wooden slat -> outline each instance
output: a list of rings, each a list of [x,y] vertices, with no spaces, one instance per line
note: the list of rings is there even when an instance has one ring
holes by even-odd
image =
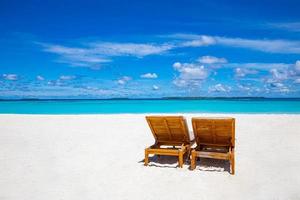
[[[181,116],[147,116],[146,118],[153,135],[157,143],[162,141],[166,143],[167,141],[171,144],[172,143],[182,143],[189,144],[190,142],[186,123],[185,119]]]
[[[209,158],[221,159],[228,160],[230,158],[230,154],[228,153],[220,153],[212,152],[200,151],[196,151],[196,154],[198,157]]]
[[[164,119],[164,122],[166,127],[167,133],[169,137],[169,140],[172,140],[172,136],[169,128],[168,123],[166,119]]]
[[[147,152],[149,152],[149,154],[162,155],[177,156],[179,155],[179,151],[161,151],[153,149],[151,149]]]
[[[167,141],[161,140],[159,142],[160,145],[173,146],[179,146],[183,143],[181,142],[171,141],[165,140]]]
[[[234,146],[234,119],[232,118],[193,118],[192,120],[193,128],[196,140],[198,145],[201,144],[207,144],[212,143],[210,144],[227,145]],[[228,143],[229,140],[229,145]]]

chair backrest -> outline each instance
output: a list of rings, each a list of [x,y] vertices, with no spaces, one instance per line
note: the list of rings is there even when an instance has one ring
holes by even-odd
[[[206,145],[217,146],[234,147],[235,145],[235,119],[233,118],[192,118],[193,131],[194,133],[197,145]]]
[[[186,121],[184,117],[182,116],[146,116],[146,119],[154,137],[157,143],[161,144],[162,145],[175,145],[188,144],[191,142]]]

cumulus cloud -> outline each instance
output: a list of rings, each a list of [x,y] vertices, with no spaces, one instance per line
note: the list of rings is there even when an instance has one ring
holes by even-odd
[[[291,92],[290,91],[290,90],[287,86],[282,83],[278,82],[273,82],[275,83],[270,83],[270,89],[276,92],[287,93]]]
[[[72,75],[63,75],[58,78],[61,80],[72,80],[76,78],[76,76]]]
[[[297,74],[300,74],[300,60],[297,60],[295,64],[294,68]]]
[[[60,86],[58,87],[72,85],[72,82],[71,81],[77,78],[76,76],[72,75],[62,75],[55,80],[51,80],[47,81],[47,85],[50,86]],[[45,80],[44,77],[39,77],[40,79],[40,81]],[[39,80],[38,78],[37,76],[37,80]],[[41,79],[42,78],[44,79]]]
[[[295,79],[294,83],[300,84],[300,78],[296,78],[298,79]]]
[[[2,75],[4,79],[12,81],[14,81],[18,80],[18,75],[16,74],[4,74]]]
[[[179,72],[180,72],[180,77],[183,79],[189,79],[202,80],[208,77],[208,72],[204,66],[192,63],[183,63],[177,62],[173,64],[173,68]]]
[[[235,76],[239,78],[244,77],[247,75],[252,74],[256,74],[259,72],[256,70],[244,68],[241,68],[239,67],[235,69]]]
[[[156,73],[145,73],[147,74],[143,74],[139,77],[149,79],[154,79],[158,78],[158,77]]]
[[[264,92],[264,88],[260,85],[256,85],[255,83],[255,85],[250,83],[244,83],[240,84],[237,84],[237,90],[239,94],[247,93],[245,94],[250,95],[256,94],[257,95],[261,95],[261,92]],[[233,91],[233,90],[234,89],[230,90]]]
[[[36,79],[40,81],[46,80],[45,79],[43,76],[39,75],[35,77],[37,78]]]
[[[293,68],[291,67],[287,67],[289,68],[279,68],[281,69],[271,68],[273,69],[269,70],[269,73],[271,77],[265,79],[265,83],[264,87],[266,92],[268,93],[272,92],[273,93],[280,93],[284,94],[292,92],[294,90],[293,88],[293,84],[290,83],[297,83],[297,76],[295,76],[295,73]]]
[[[214,85],[209,87],[208,93],[209,92],[229,92],[231,91],[231,87],[224,85],[219,83],[219,84]]]
[[[125,76],[121,77],[121,78],[117,80],[117,83],[120,85],[124,85],[131,80],[132,80],[132,78],[128,76]]]
[[[251,87],[251,86],[244,85],[240,84],[237,85],[240,90],[249,92],[249,90],[250,92],[252,88]]]
[[[159,87],[157,85],[153,85],[152,88],[154,90],[159,90]]]
[[[172,82],[177,86],[181,87],[190,86],[196,86],[200,85],[200,83],[208,77],[209,73],[209,72],[204,66],[199,64],[200,63],[183,63],[177,62],[173,64],[173,68],[178,72],[179,72],[179,76]]]
[[[227,60],[224,58],[219,58],[212,56],[203,56],[199,58],[198,59],[197,61],[204,64],[214,64],[227,63]]]
[[[271,75],[272,73],[273,80],[277,81],[275,82],[285,80],[289,78],[289,71],[287,70],[283,70],[275,69],[276,68],[270,70]]]

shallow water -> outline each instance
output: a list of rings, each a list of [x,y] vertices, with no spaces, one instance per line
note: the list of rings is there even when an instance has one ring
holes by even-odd
[[[202,113],[200,112],[207,113],[300,113],[300,100],[277,100],[217,100],[212,100],[53,100],[15,101],[0,101],[0,113],[5,114],[13,113],[18,114],[105,114],[128,113]]]

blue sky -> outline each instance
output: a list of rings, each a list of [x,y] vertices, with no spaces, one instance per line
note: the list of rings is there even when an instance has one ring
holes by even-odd
[[[0,0],[0,98],[110,98],[123,97],[140,98],[174,96],[226,96],[300,97],[300,3],[296,1],[205,1],[167,1],[99,1],[28,1]]]

